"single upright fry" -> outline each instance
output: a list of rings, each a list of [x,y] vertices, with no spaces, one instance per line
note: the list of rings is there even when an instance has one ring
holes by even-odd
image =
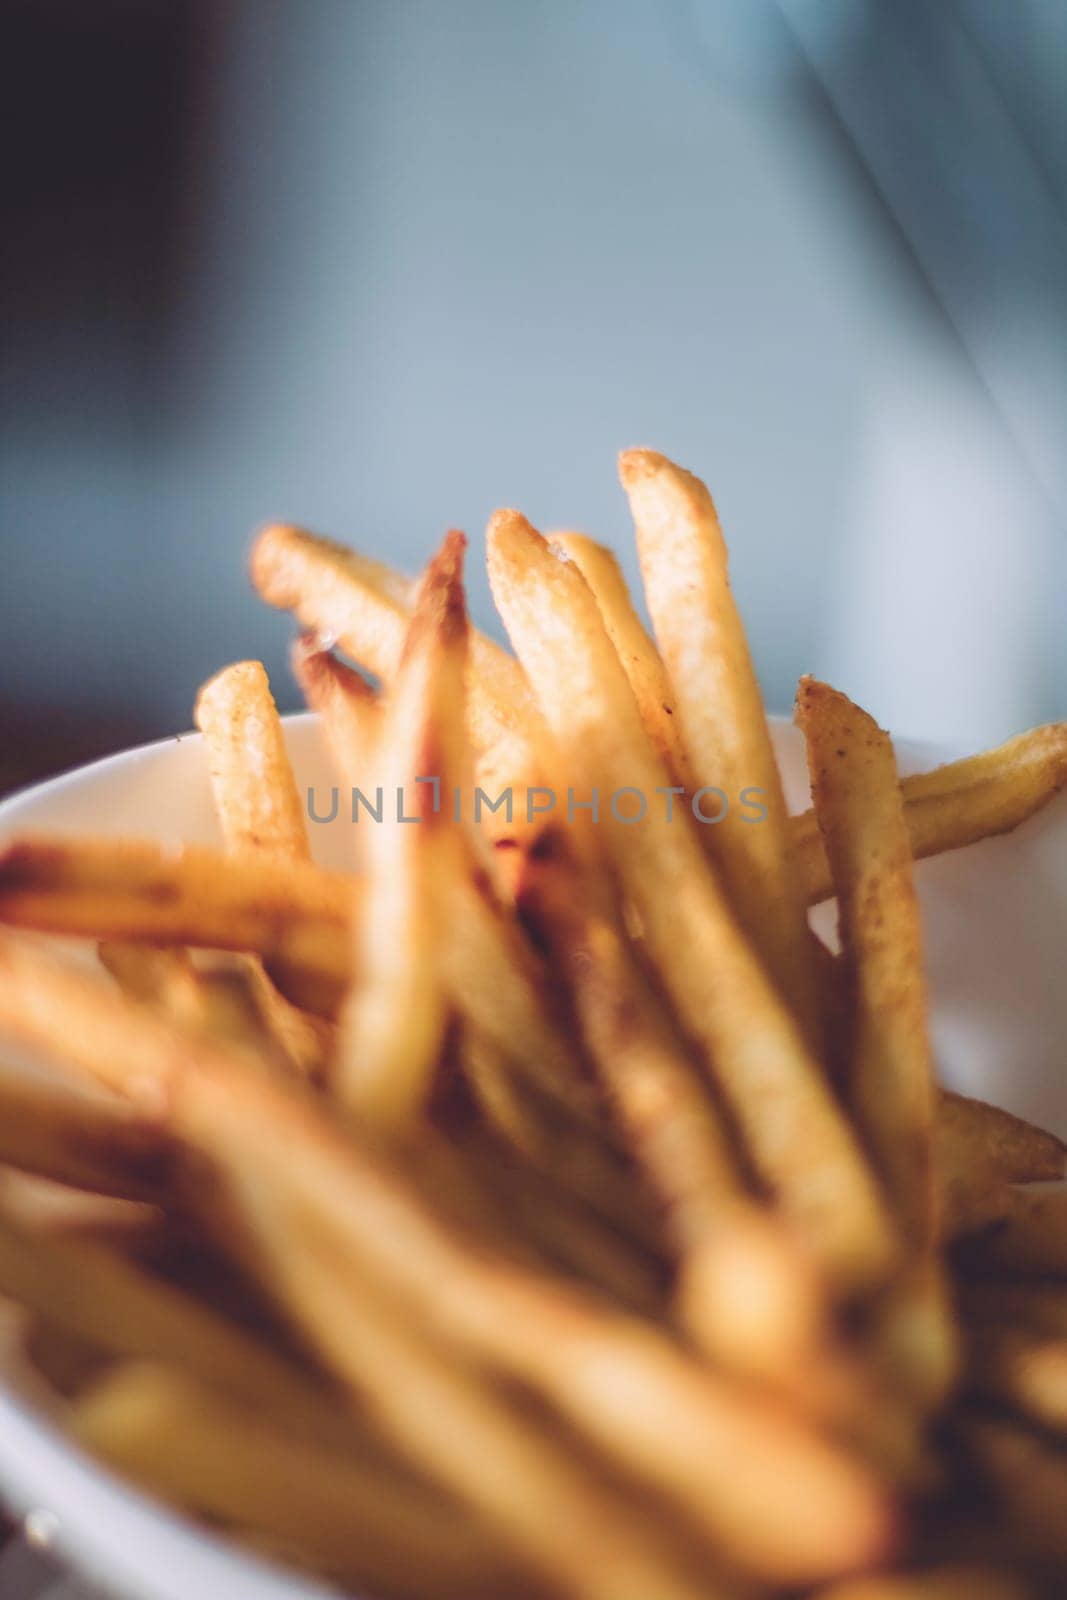
[[[227,847],[262,849],[290,859],[310,860],[310,850],[299,795],[285,745],[284,735],[265,670],[259,661],[249,660],[225,668],[201,688],[194,713],[207,747],[216,811]]]
[[[913,858],[917,860],[959,848],[1014,829],[1047,805],[1067,785],[1067,721],[1031,729],[987,751],[902,780],[905,818]],[[824,900],[833,892],[830,871],[814,812],[810,810],[790,819],[791,851],[808,905]]]
[[[207,748],[216,814],[229,851],[257,850],[287,861],[310,861],[309,841],[295,778],[288,756],[283,729],[263,666],[259,661],[244,661],[222,670],[199,691],[195,715]],[[243,958],[261,1019],[281,1058],[302,1076],[320,1076],[332,1051],[332,1033],[322,1021],[301,1011],[279,992],[256,956]]]
[[[800,680],[796,718],[805,736],[815,808],[837,894],[842,946],[851,972],[853,1003],[851,1060],[847,1093],[889,1190],[906,1237],[920,1253],[932,1248],[937,1228],[933,1154],[935,1083],[928,1032],[920,918],[892,743],[872,719],[839,692],[809,677]]]
[[[378,696],[362,676],[322,649],[316,634],[304,634],[293,643],[290,659],[293,673],[311,710],[316,713],[337,768],[342,777],[369,765],[379,732],[381,709]]]
[[[724,794],[728,809],[722,821],[702,829],[740,920],[817,1052],[822,1047],[805,905],[790,856],[787,818],[781,780],[743,625],[728,582],[727,551],[712,498],[701,481],[652,450],[629,450],[620,456],[620,475],[631,504],[650,615],[673,688],[694,785],[714,795],[711,810],[720,811]]]
[[[427,1099],[447,1015],[440,949],[448,938],[450,870],[447,861],[461,849],[458,830],[452,819],[453,794],[464,790],[467,765],[463,701],[467,653],[467,618],[461,578],[465,538],[450,532],[420,584],[403,654],[389,691],[375,754],[375,771],[389,809],[364,835],[365,886],[354,928],[357,978],[345,1009],[335,1091],[369,1124],[393,1133],[413,1120]]]
[[[954,1377],[957,1357],[955,1332],[937,1249],[941,1224],[934,1142],[936,1087],[929,1039],[919,911],[893,747],[887,735],[844,695],[809,677],[798,686],[797,719],[805,735],[815,808],[837,894],[841,940],[851,982],[850,1054],[845,1091],[885,1182],[905,1238],[915,1254],[902,1281],[892,1287],[882,1309],[879,1336],[885,1364],[922,1408],[941,1402]]]
[[[674,691],[660,655],[638,616],[619,562],[609,548],[578,532],[560,532],[549,535],[550,546],[565,553],[580,569],[597,601],[604,623],[632,687],[647,732],[663,763],[678,784],[691,792],[694,784],[676,713]]]
[[[489,568],[494,597],[538,695],[576,792],[603,805],[597,832],[623,890],[641,918],[645,946],[683,1026],[721,1087],[757,1170],[840,1286],[855,1287],[884,1277],[895,1253],[894,1233],[858,1145],[799,1029],[741,932],[693,829],[668,815],[662,800],[668,777],[649,743],[630,688],[591,592],[575,565],[559,560],[518,512],[500,511],[489,522]],[[643,812],[633,823],[635,791]]]

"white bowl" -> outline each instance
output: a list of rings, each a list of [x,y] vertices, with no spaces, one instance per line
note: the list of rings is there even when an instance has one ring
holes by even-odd
[[[1035,1119],[1067,1138],[1067,1075],[1063,1055],[1067,1031],[1067,983],[1063,978],[1063,938],[1067,925],[1067,801],[1064,796],[1016,833],[919,865],[933,1003],[933,1030],[943,1081]],[[16,1515],[30,1516],[37,1536],[45,1535],[59,1556],[118,1596],[141,1600],[321,1600],[334,1591],[242,1552],[133,1490],[75,1450],[33,1409],[24,1381],[8,1359],[0,1392],[0,1491]],[[30,829],[151,836],[175,842],[217,840],[200,735],[190,734],[104,760],[13,797],[0,807],[0,837]],[[319,813],[328,808],[334,778],[312,716],[286,719],[287,742],[302,791],[314,787]],[[784,721],[774,729],[790,802],[798,808],[808,801],[802,741]],[[309,825],[315,856],[326,865],[342,866],[351,856],[352,828],[341,806],[336,822]],[[903,743],[897,747],[902,771],[923,770],[959,753]],[[832,926],[832,913],[826,907],[818,915]]]

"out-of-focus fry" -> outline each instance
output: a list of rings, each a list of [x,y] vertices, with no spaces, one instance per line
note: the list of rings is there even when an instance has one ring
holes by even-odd
[[[820,1592],[818,1600],[1027,1600],[1028,1590],[1024,1583],[1003,1570],[969,1563],[950,1563],[934,1569],[852,1579]]]
[[[379,1459],[363,1460],[283,1433],[258,1409],[254,1411],[168,1367],[140,1363],[123,1365],[103,1378],[72,1406],[69,1421],[75,1440],[111,1465],[180,1505],[265,1541],[270,1549],[387,1597],[462,1599],[522,1591],[522,1583],[481,1530],[437,1494],[394,1471],[384,1475]]]
[[[518,1073],[496,1044],[467,1027],[460,1054],[463,1072],[489,1126],[541,1177],[652,1254],[658,1254],[663,1243],[661,1229],[648,1196],[612,1142],[609,1128],[573,1114],[571,1107]]]
[[[634,693],[647,732],[662,761],[677,783],[689,791],[695,788],[676,713],[674,694],[664,663],[638,615],[618,560],[609,548],[578,532],[553,532],[548,539],[551,547],[562,551],[578,566],[596,599],[609,637],[615,646]]]
[[[573,564],[561,562],[517,512],[500,511],[489,523],[489,565],[494,597],[538,695],[575,787],[587,801],[596,787],[604,796],[635,790],[645,799],[645,816],[631,826],[608,808],[597,830],[622,887],[641,919],[646,948],[687,1032],[714,1072],[758,1171],[840,1284],[852,1287],[885,1274],[894,1252],[893,1236],[872,1176],[803,1036],[745,941],[691,828],[667,816],[657,797],[668,779],[648,741],[628,682],[606,632],[592,593]]]
[[[919,915],[892,744],[871,718],[840,693],[811,678],[803,678],[797,692],[797,720],[805,736],[815,807],[837,894],[842,945],[850,971],[852,1000],[851,1055],[846,1091],[875,1156],[908,1239],[922,1252],[931,1246],[937,1229],[932,1154],[935,1090],[928,1030]]]
[[[720,811],[724,794],[728,808],[722,820],[701,830],[721,872],[736,913],[816,1050],[821,1044],[805,905],[793,867],[782,785],[746,636],[729,583],[727,551],[711,496],[702,482],[654,451],[630,450],[620,455],[619,473],[630,503],[648,604],[659,647],[672,683],[693,785],[712,796],[712,810]]]
[[[498,1259],[472,1255],[363,1152],[340,1143],[290,1087],[230,1070],[196,1072],[175,1087],[174,1111],[185,1133],[239,1189],[242,1206],[269,1207],[256,1234],[274,1249],[279,1229],[288,1225],[299,1258],[308,1258],[314,1238],[328,1244],[332,1258],[358,1267],[402,1309],[406,1321],[483,1366],[533,1389],[625,1473],[675,1504],[727,1559],[766,1575],[814,1578],[867,1562],[883,1551],[893,1532],[888,1505],[860,1466],[805,1426],[702,1369],[650,1326],[600,1309],[580,1295]],[[347,1361],[348,1317],[331,1337],[335,1361]],[[285,1148],[284,1173],[273,1153]]]
[[[409,581],[342,545],[287,525],[268,525],[259,533],[251,555],[251,576],[259,594],[270,605],[293,611],[302,625],[337,646],[386,685],[392,680],[400,660],[415,590]],[[491,756],[490,768],[501,787],[520,781],[535,782],[543,730],[519,664],[485,635],[471,633],[467,712],[471,743],[480,756]]]
[[[326,1014],[336,1007],[351,970],[348,926],[359,881],[305,863],[273,860],[249,852],[230,857],[208,847],[187,845],[176,848],[155,841],[101,838],[38,838],[27,835],[0,848],[0,922],[55,933],[109,940],[141,939],[160,943],[254,952],[276,966]]]
[[[451,794],[463,788],[468,767],[463,716],[467,647],[467,620],[462,588],[463,534],[449,533],[421,582],[402,658],[389,691],[376,750],[377,777],[397,802],[397,812],[371,827],[364,843],[365,884],[354,926],[356,982],[346,1005],[334,1089],[368,1125],[393,1133],[414,1120],[427,1101],[448,1013],[438,950],[449,937],[451,871],[446,863],[460,851],[460,836],[451,819]]]
[[[1067,1433],[1067,1338],[1056,1338],[1031,1329],[988,1324],[978,1328],[969,1339],[965,1379],[968,1388],[973,1392],[1006,1405],[1038,1425],[1060,1433]]]
[[[161,946],[116,939],[105,939],[99,943],[97,952],[101,963],[121,987],[134,998],[154,1004],[179,1019],[193,1023],[204,1020],[204,995],[197,970],[187,950],[174,946]]]
[[[1067,1454],[1012,1421],[1004,1418],[971,1414],[960,1427],[969,1452],[997,1499],[997,1519],[1017,1553],[1045,1557],[1061,1564],[1067,1557]],[[992,1521],[993,1512],[986,1512],[986,1521]]]
[[[1054,798],[1067,783],[1067,723],[1060,722],[1030,730],[993,749],[902,780],[904,812],[912,856],[917,860],[962,847],[1017,828]],[[791,852],[807,903],[815,904],[833,893],[830,871],[814,812],[810,810],[790,819]]]
[[[255,1183],[255,1198],[243,1187],[242,1198],[265,1267],[328,1362],[349,1385],[382,1430],[419,1470],[461,1501],[541,1578],[571,1600],[719,1600],[728,1593],[705,1572],[699,1581],[680,1565],[653,1525],[635,1520],[626,1502],[605,1489],[579,1459],[533,1419],[506,1409],[499,1394],[465,1366],[429,1349],[413,1327],[353,1274],[351,1259],[286,1209],[284,1199]]]
[[[959,1288],[959,1299],[968,1323],[976,1325],[996,1324],[1022,1327],[1055,1339],[1067,1340],[1067,1284],[1015,1282],[1001,1279],[992,1279],[986,1282],[965,1282]]]
[[[777,1223],[752,1202],[709,1093],[629,954],[592,873],[583,869],[557,832],[545,839],[528,862],[519,902],[550,943],[557,964],[566,975],[578,1017],[613,1110],[652,1191],[665,1207],[672,1240],[681,1262],[680,1311],[692,1334],[722,1363],[792,1387],[803,1371],[808,1382],[823,1326],[823,1310],[811,1269]]]
[[[125,1261],[118,1253],[87,1240],[62,1238],[54,1230],[26,1225],[6,1204],[0,1212],[0,1293],[112,1356],[156,1359],[174,1364],[259,1408],[270,1408],[277,1421],[290,1429],[332,1439],[346,1438],[355,1428],[354,1419],[346,1425],[335,1396],[256,1339],[188,1295]]]
[[[195,718],[207,748],[216,811],[227,847],[262,849],[289,859],[311,859],[299,794],[286,749],[284,735],[265,669],[259,661],[249,660],[226,667],[202,687],[196,703]]]
[[[119,1098],[86,1090],[43,1073],[1,1065],[0,1070],[0,1162],[61,1183],[109,1195],[138,1200],[160,1200],[168,1191],[173,1153],[172,1141],[156,1120],[137,1112]]]
[[[1067,1185],[1053,1188],[1014,1188],[1009,1191],[1007,1213],[986,1231],[967,1241],[967,1261],[984,1269],[1025,1276],[1067,1277]]]
[[[318,635],[310,633],[300,636],[293,644],[290,656],[292,670],[310,709],[316,713],[339,774],[347,780],[350,774],[369,764],[378,735],[381,709],[378,696],[362,676],[322,649]]]

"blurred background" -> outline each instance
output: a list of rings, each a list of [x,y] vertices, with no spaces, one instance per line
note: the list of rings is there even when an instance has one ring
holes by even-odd
[[[449,524],[471,533],[474,615],[495,629],[478,553],[486,517],[497,503],[519,504],[541,527],[578,526],[615,545],[636,577],[614,453],[635,442],[666,450],[709,480],[732,545],[734,574],[769,704],[786,711],[801,670],[829,675],[896,731],[968,746],[1067,711],[1067,96],[1067,6],[1060,0],[149,0],[4,0],[0,76],[9,122],[2,213],[4,326],[0,394],[0,782],[8,786],[122,745],[187,729],[197,684],[228,659],[262,655],[284,706],[298,703],[284,663],[288,623],[253,600],[243,570],[249,534],[263,518],[295,519],[413,570]]]

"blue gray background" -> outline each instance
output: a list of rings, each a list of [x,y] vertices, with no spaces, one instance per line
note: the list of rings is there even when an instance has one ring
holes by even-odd
[[[479,623],[495,626],[480,565],[481,530],[495,504],[519,504],[541,527],[578,526],[615,545],[635,572],[614,453],[634,442],[663,448],[708,478],[732,544],[734,573],[769,703],[787,710],[800,671],[829,674],[898,732],[971,745],[1067,710],[1062,614],[1067,556],[1067,222],[1067,7],[1058,0],[455,0],[100,0],[16,0],[5,9],[4,100],[15,109],[16,150],[5,202],[5,334],[0,396],[0,710],[9,778],[188,726],[197,683],[229,658],[263,655],[284,705],[297,703],[284,664],[287,622],[260,609],[243,575],[249,533],[263,518],[292,518],[415,569],[449,524],[472,535],[472,604]]]

